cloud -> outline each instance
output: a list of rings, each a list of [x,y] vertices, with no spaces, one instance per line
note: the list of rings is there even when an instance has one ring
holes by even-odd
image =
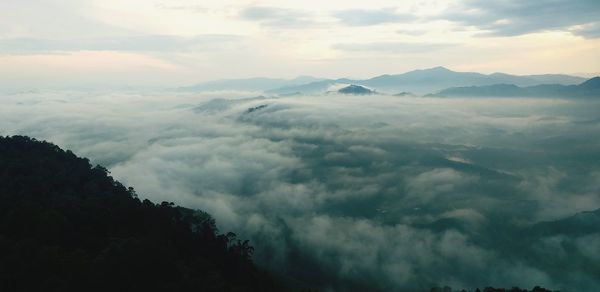
[[[412,29],[405,29],[401,30],[396,30],[396,33],[403,35],[417,36],[421,36],[426,34],[427,32],[426,30]]]
[[[334,44],[332,48],[340,51],[357,52],[365,51],[394,53],[418,53],[436,51],[454,46],[453,44],[437,43],[421,43],[399,42],[368,42],[366,43],[342,43]]]
[[[597,101],[509,99],[450,99],[404,98],[381,95],[361,97],[335,95],[245,98],[249,93],[115,92],[82,92],[46,91],[1,95],[0,134],[24,134],[50,141],[108,167],[117,179],[136,188],[141,197],[206,210],[215,217],[222,231],[234,231],[255,245],[257,263],[323,290],[426,290],[439,284],[468,289],[490,285],[508,287],[542,285],[552,289],[594,291],[600,287],[597,268],[584,259],[599,257],[591,247],[599,241],[596,233],[569,238],[556,234],[540,234],[530,231],[542,220],[551,222],[600,206],[597,196],[600,169],[593,158],[599,156],[600,126],[596,116],[600,105]]]
[[[600,22],[592,22],[594,23],[590,23],[573,27],[571,30],[572,33],[582,36],[586,38],[600,38]]]
[[[90,11],[94,11],[90,1],[80,1],[68,0],[54,1],[32,0],[28,1],[6,0],[0,2],[0,35],[5,37],[12,38],[20,37],[43,38],[84,37],[117,36],[121,37],[127,35],[131,35],[132,31],[98,19],[94,17]]]
[[[251,7],[247,7],[241,10],[239,14],[240,18],[249,21],[254,21],[259,23],[264,26],[276,28],[306,28],[315,24],[312,14],[306,11],[274,7],[258,6],[253,6]]]
[[[83,51],[125,51],[148,52],[177,52],[195,50],[210,50],[220,46],[225,43],[234,43],[242,38],[234,35],[200,35],[192,37],[186,37],[163,35],[144,35],[138,36],[97,38],[57,39],[23,38],[0,38],[0,53],[23,54],[60,52]]]
[[[341,23],[352,26],[366,26],[390,23],[396,23],[401,22],[405,23],[414,21],[416,18],[414,15],[397,13],[388,9],[376,10],[363,10],[353,9],[351,10],[342,10],[334,12],[333,16],[338,19]]]
[[[436,168],[417,175],[409,180],[408,186],[409,194],[413,196],[424,203],[428,203],[432,200],[441,199],[436,196],[443,195],[454,195],[457,188],[458,188],[462,185],[473,183],[477,178],[457,172],[456,170],[448,168]]]
[[[427,277],[434,273],[444,274],[451,266],[466,270],[471,269],[484,268],[491,257],[487,252],[469,243],[467,237],[455,231],[449,231],[436,234],[429,231],[416,229],[403,225],[394,225],[390,226],[375,224],[369,220],[342,218],[334,218],[327,216],[316,216],[307,221],[295,220],[290,223],[295,232],[294,238],[304,249],[316,251],[308,256],[318,259],[338,277],[349,279],[368,279],[372,281],[371,290],[384,291],[410,287],[411,282],[422,282],[426,285],[436,285]],[[342,290],[351,289],[352,285],[350,281],[335,288]],[[422,271],[428,270],[435,265],[437,271],[428,271],[426,276]],[[459,281],[453,279],[454,285],[460,285]]]
[[[506,1],[466,0],[442,13],[439,17],[445,19],[457,22],[467,26],[472,26],[480,30],[484,31],[484,35],[501,36],[515,36],[537,32],[552,31],[570,31],[571,27],[579,25],[590,25],[600,19],[600,2],[593,0],[579,0],[575,1],[567,0],[521,1],[514,0]],[[573,30],[574,34],[590,37],[596,37],[596,34],[583,31]]]
[[[204,6],[200,5],[172,5],[164,3],[155,4],[155,7],[161,9],[172,10],[183,11],[187,11],[197,13],[203,13],[208,12],[211,10],[210,9]]]

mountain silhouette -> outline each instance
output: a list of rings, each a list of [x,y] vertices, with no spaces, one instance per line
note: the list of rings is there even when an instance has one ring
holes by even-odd
[[[238,79],[219,80],[206,82],[191,86],[179,88],[183,91],[217,91],[228,90],[251,91],[261,91],[286,86],[294,86],[319,81],[323,79],[310,76],[299,76],[293,79],[286,79],[268,78],[260,77],[256,78]]]
[[[442,90],[438,93],[427,95],[435,97],[558,97],[591,98],[600,97],[600,77],[595,77],[577,85],[570,85],[548,84],[525,87],[521,87],[511,84],[498,84],[486,86],[454,87]]]
[[[458,72],[450,70],[444,67],[433,67],[435,68],[416,70],[401,74],[389,75],[381,75],[373,78],[361,80],[354,80],[345,78],[339,79],[330,79],[317,81],[299,85],[286,86],[267,91],[274,94],[288,94],[298,92],[305,94],[316,94],[325,92],[328,88],[336,84],[342,83],[349,84],[360,84],[374,89],[381,92],[391,92],[408,91],[423,94],[434,92],[451,87],[476,86],[482,86],[498,84],[513,84],[519,86],[531,86],[554,83],[564,85],[572,85],[579,84],[585,81],[585,78],[557,74],[520,76],[501,73],[494,73],[489,75],[472,72]]]
[[[21,136],[0,137],[0,263],[0,291],[270,291],[282,289],[269,275],[256,267],[251,260],[252,248],[247,241],[238,240],[233,233],[219,234],[214,220],[205,212],[183,208],[167,202],[158,204],[139,199],[133,188],[127,188],[111,177],[106,169],[100,166],[92,167],[87,159],[81,158],[52,144]]]
[[[337,93],[343,94],[356,95],[368,95],[375,94],[376,92],[370,89],[360,85],[356,85],[352,84],[352,85],[347,86],[337,90]]]

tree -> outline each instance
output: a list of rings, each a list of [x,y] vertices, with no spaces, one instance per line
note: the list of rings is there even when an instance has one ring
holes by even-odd
[[[81,158],[52,144],[22,136],[0,137],[0,236],[0,291],[192,291],[264,291],[283,290],[282,286],[269,275],[255,266],[251,258],[253,249],[248,240],[238,240],[234,233],[219,234],[214,220],[205,212],[178,207],[171,202],[154,203],[148,200],[141,201],[133,188],[128,188],[112,178],[108,170],[101,166],[92,167],[87,159]]]

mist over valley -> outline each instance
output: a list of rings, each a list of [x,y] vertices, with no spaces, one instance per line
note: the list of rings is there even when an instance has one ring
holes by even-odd
[[[600,158],[600,101],[566,98],[436,98],[334,94],[281,97],[254,96],[250,93],[219,93],[146,92],[142,93],[43,92],[2,95],[1,121],[5,135],[27,135],[53,142],[108,168],[116,179],[135,188],[139,195],[157,202],[166,201],[211,213],[221,230],[232,230],[255,246],[254,261],[289,279],[326,290],[374,289],[379,290],[427,289],[437,285],[468,288],[490,285],[499,287],[540,285],[557,289],[594,290],[599,285],[596,246],[598,242]]]

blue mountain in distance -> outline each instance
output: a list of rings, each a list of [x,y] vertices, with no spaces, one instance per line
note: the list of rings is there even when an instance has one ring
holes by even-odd
[[[376,91],[373,90],[363,86],[351,84],[336,91],[340,94],[357,95],[369,95],[376,94]]]
[[[435,68],[416,70],[401,74],[391,75],[381,75],[373,78],[362,80],[356,80],[344,78],[340,79],[327,79],[299,85],[285,86],[279,88],[267,90],[267,93],[276,94],[290,94],[294,93],[311,94],[319,94],[327,91],[331,86],[342,83],[349,84],[355,84],[369,87],[381,92],[413,92],[417,94],[425,94],[438,91],[452,87],[483,86],[499,84],[510,84],[518,86],[532,86],[546,84],[573,85],[579,84],[587,80],[585,78],[574,76],[558,74],[530,75],[521,76],[502,73],[484,74],[472,72],[458,72],[450,70],[444,67],[435,67]]]
[[[443,67],[432,68],[410,71],[405,73],[392,75],[388,74],[378,76],[368,79],[350,79],[346,78],[332,79],[325,79],[308,76],[300,76],[294,79],[260,78],[235,79],[210,81],[187,87],[178,88],[184,91],[210,91],[231,90],[264,92],[270,94],[284,96],[308,94],[322,94],[328,92],[331,87],[343,84],[353,84],[368,87],[378,92],[386,93],[411,92],[418,96],[454,87],[495,86],[500,84],[513,85],[517,87],[527,87],[547,84],[566,85],[577,85],[588,80],[581,77],[559,74],[527,75],[521,76],[502,73],[483,74],[474,72],[456,72]],[[505,87],[506,90],[516,90]]]
[[[242,79],[231,79],[210,81],[186,87],[179,88],[179,90],[188,91],[215,91],[228,90],[251,91],[262,91],[275,88],[289,86],[294,86],[323,80],[324,79],[310,76],[299,76],[293,79],[283,79],[262,77]]]
[[[583,90],[596,91],[599,89],[600,89],[600,76],[598,76],[590,79],[579,85]]]
[[[399,93],[393,95],[395,96],[400,97],[415,97],[416,95],[410,92],[405,92],[406,91],[402,92]]]
[[[439,91],[438,93],[427,95],[433,97],[559,97],[600,98],[600,77],[595,77],[577,85],[546,84],[526,87],[521,87],[511,84],[498,84],[486,86],[454,87]]]

